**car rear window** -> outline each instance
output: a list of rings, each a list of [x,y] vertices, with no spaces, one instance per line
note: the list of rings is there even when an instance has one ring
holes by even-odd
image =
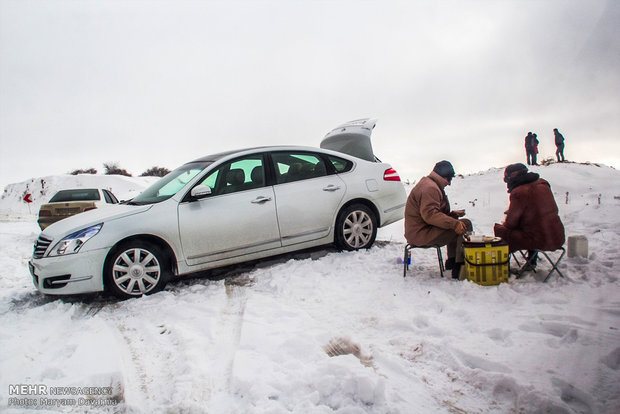
[[[351,161],[340,158],[335,156],[330,155],[328,156],[329,160],[334,167],[337,173],[341,173],[345,172],[350,171],[353,165]]]
[[[64,202],[81,201],[85,201],[100,200],[99,190],[95,189],[77,189],[75,190],[62,190],[55,194],[50,200],[50,202]]]

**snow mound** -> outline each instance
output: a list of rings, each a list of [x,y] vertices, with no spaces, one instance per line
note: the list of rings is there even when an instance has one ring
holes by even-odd
[[[37,215],[41,205],[47,203],[52,196],[59,190],[77,188],[103,188],[109,190],[120,200],[130,199],[137,195],[152,183],[159,177],[129,177],[118,175],[102,175],[80,174],[78,175],[59,175],[34,178],[18,183],[7,185],[0,199],[0,215]],[[29,193],[32,203],[28,204],[23,199]]]

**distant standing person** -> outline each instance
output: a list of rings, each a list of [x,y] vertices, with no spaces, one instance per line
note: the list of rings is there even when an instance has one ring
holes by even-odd
[[[553,130],[554,132],[556,148],[556,153],[557,161],[560,162],[564,162],[565,160],[564,155],[563,153],[565,144],[564,143],[564,139],[563,135],[559,132],[557,128]]]
[[[528,166],[532,164],[532,156],[533,152],[532,141],[533,136],[532,132],[528,132],[527,136],[525,138],[525,147],[527,162]]]
[[[537,134],[533,133],[531,141],[532,151],[532,164],[530,165],[539,165],[537,162],[538,147],[539,141],[537,138]]]

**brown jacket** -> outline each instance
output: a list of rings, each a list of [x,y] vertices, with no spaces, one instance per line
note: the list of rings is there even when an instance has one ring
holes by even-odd
[[[540,178],[533,182],[521,185],[513,189],[510,194],[510,203],[504,224],[495,224],[495,235],[501,237],[509,244],[510,251],[529,249],[550,250],[556,250],[564,245],[565,237],[565,231],[558,213],[558,209],[549,184],[546,180]]]
[[[408,197],[405,209],[405,238],[409,244],[419,246],[425,246],[447,230],[454,230],[458,224],[458,220],[450,215],[450,208],[449,201],[444,191],[447,181],[433,171],[429,176],[422,178],[414,187],[411,191]]]

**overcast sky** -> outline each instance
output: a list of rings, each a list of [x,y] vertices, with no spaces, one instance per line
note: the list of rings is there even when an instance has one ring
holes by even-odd
[[[361,118],[378,118],[372,142],[377,156],[393,165],[405,179],[417,180],[443,158],[452,161],[458,173],[471,173],[526,160],[522,141],[529,130],[539,134],[541,158],[554,156],[553,127],[565,135],[567,160],[597,162],[620,168],[620,1],[579,0],[537,1],[144,1],[18,1],[0,0],[0,185],[91,167],[103,172],[103,162],[115,162],[136,175],[155,165],[172,169],[185,162],[214,152],[257,145],[290,144],[318,146],[324,135],[340,123]]]

